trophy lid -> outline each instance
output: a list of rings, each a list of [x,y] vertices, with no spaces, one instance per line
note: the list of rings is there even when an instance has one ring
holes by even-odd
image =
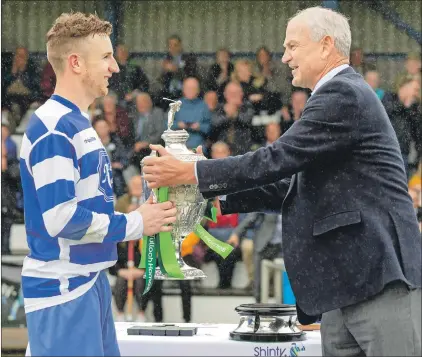
[[[235,311],[242,315],[254,315],[258,314],[262,316],[274,316],[293,315],[297,315],[296,305],[278,304],[262,304],[258,303],[256,304],[242,304],[236,307]]]

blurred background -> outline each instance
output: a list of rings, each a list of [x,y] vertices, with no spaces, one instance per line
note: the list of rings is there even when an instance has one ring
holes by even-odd
[[[184,128],[190,132],[189,148],[204,145],[207,158],[218,158],[245,153],[273,142],[299,118],[309,96],[310,91],[292,87],[290,70],[281,61],[286,26],[289,18],[304,7],[323,6],[338,10],[349,18],[352,34],[351,64],[369,83],[384,105],[398,137],[409,180],[409,189],[417,214],[421,220],[421,158],[422,148],[421,87],[421,1],[167,1],[54,1],[7,1],[1,1],[1,50],[2,198],[1,235],[2,259],[2,351],[18,351],[26,346],[25,319],[20,291],[20,272],[23,259],[28,251],[25,232],[18,160],[21,140],[31,114],[50,97],[54,90],[55,75],[46,59],[45,34],[60,13],[72,11],[95,13],[113,24],[112,40],[121,72],[110,80],[109,95],[92,103],[90,110],[91,120],[113,163],[116,210],[127,213],[137,206],[142,190],[139,161],[149,153],[148,144],[159,143],[166,125],[168,105],[162,98],[182,99],[183,104],[175,119],[174,128]],[[116,320],[210,322],[238,322],[234,307],[242,303],[277,300],[280,292],[264,265],[276,261],[269,272],[283,270],[279,217],[251,214],[219,217],[216,223],[209,223],[206,227],[214,236],[235,246],[234,252],[225,260],[221,260],[192,234],[184,243],[185,261],[204,270],[209,278],[196,282],[156,282],[148,296],[140,297],[143,287],[142,272],[137,272],[134,309],[126,311],[128,245],[119,245],[119,262],[108,272],[115,298],[113,307]],[[135,245],[136,267],[140,258],[140,245]],[[256,248],[253,240],[259,236],[265,243]],[[282,298],[287,302],[286,287]]]

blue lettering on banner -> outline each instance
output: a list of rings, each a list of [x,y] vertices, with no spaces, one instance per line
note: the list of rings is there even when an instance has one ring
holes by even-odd
[[[288,356],[286,353],[286,348],[274,347],[268,347],[268,346],[263,348],[261,347],[255,347],[254,350],[254,355],[255,357],[268,356],[277,356],[281,357],[284,356]]]
[[[254,357],[265,357],[269,356],[282,357],[293,357],[300,356],[301,352],[306,350],[303,344],[300,346],[295,343],[292,343],[289,348],[278,346],[274,346],[254,347]]]

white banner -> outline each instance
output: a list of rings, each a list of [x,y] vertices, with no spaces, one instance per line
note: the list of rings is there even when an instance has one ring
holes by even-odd
[[[236,341],[230,339],[229,333],[235,329],[238,325],[229,325],[223,324],[219,325],[195,324],[176,324],[179,326],[198,326],[198,331],[197,335],[191,337],[151,336],[131,336],[127,335],[127,328],[141,325],[134,323],[116,323],[117,338],[122,356],[232,356],[252,356],[256,357],[267,356],[322,356],[320,331],[314,331],[306,332],[306,340],[299,342],[289,342],[263,343]],[[152,326],[155,324],[147,324]]]

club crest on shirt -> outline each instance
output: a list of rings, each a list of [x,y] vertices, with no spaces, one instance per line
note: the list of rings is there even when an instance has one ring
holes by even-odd
[[[99,150],[99,163],[97,168],[99,176],[99,185],[98,189],[103,195],[106,202],[112,202],[114,198],[113,195],[113,185],[112,170],[111,163],[107,154],[104,150]]]

